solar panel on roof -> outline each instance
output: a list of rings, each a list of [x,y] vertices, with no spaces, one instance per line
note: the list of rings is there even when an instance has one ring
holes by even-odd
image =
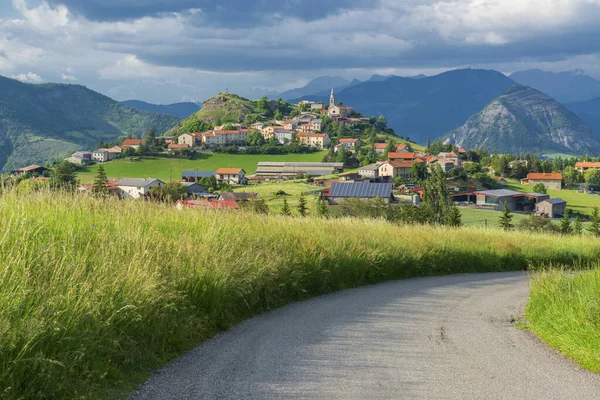
[[[330,197],[347,197],[370,198],[380,197],[381,198],[387,198],[391,196],[392,187],[392,183],[334,183],[331,188],[329,194]]]

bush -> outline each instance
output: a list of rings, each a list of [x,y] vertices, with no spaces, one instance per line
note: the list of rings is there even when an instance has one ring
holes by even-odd
[[[532,214],[526,218],[521,220],[518,226],[520,230],[531,232],[542,233],[558,233],[559,229],[551,220],[542,216],[538,216]]]

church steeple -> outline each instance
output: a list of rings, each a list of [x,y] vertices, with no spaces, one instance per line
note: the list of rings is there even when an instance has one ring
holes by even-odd
[[[330,107],[336,106],[335,105],[335,97],[334,90],[332,87],[330,98]]]

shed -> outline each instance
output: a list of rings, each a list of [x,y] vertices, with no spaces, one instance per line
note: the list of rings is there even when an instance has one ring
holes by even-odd
[[[552,199],[547,199],[540,202],[536,205],[536,214],[545,215],[551,218],[559,218],[563,216],[566,210],[567,203],[565,200],[558,198],[554,198]]]

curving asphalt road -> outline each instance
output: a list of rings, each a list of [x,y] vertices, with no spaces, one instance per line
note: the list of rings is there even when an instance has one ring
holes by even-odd
[[[521,273],[459,275],[398,281],[336,293],[289,306],[247,321],[205,343],[157,373],[132,398],[136,400],[147,399],[543,399],[600,399],[600,377],[582,370],[548,348],[531,334],[518,329],[512,321],[520,316],[528,298],[527,276]]]

